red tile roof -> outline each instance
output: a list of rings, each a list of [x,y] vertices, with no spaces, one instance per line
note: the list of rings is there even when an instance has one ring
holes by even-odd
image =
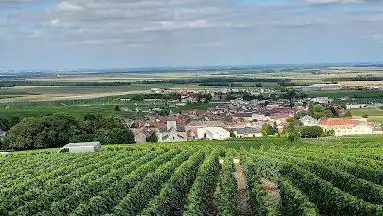
[[[353,119],[339,118],[323,118],[321,119],[320,120],[320,125],[329,126],[351,126],[356,125],[362,122],[364,121],[362,121]]]

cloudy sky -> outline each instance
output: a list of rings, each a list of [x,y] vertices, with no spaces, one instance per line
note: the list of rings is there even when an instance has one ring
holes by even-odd
[[[317,63],[322,62],[379,62],[383,60],[383,0],[63,0],[0,0],[0,69],[58,69],[89,68],[115,68],[161,66],[230,65],[237,64]]]

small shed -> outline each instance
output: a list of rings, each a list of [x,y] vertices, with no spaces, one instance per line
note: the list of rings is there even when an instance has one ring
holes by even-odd
[[[98,152],[101,150],[101,146],[100,142],[84,142],[80,143],[70,143],[64,146],[60,152]]]

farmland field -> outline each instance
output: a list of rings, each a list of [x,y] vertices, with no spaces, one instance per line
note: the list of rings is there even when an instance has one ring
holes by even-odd
[[[303,141],[292,145],[281,138],[262,138],[258,139],[166,144],[129,145],[106,145],[100,153],[56,153],[57,150],[40,150],[16,153],[0,156],[1,169],[0,176],[0,215],[187,215],[292,215],[383,215],[383,149],[380,143],[381,137],[371,137],[362,138],[347,138],[327,140]]]

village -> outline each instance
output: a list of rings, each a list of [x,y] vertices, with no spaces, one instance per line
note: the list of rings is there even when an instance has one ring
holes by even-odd
[[[184,111],[177,113],[170,109],[168,116],[159,116],[149,112],[144,118],[129,122],[134,134],[137,143],[144,143],[151,140],[149,137],[156,137],[154,141],[163,142],[173,142],[203,140],[223,140],[231,138],[246,138],[268,136],[280,136],[286,132],[286,129],[291,119],[299,120],[299,124],[304,127],[310,127],[317,126],[321,128],[326,136],[369,135],[383,134],[382,126],[374,122],[368,121],[367,117],[359,117],[353,118],[349,109],[354,107],[381,107],[381,103],[369,104],[345,104],[341,105],[334,103],[333,99],[327,97],[305,98],[276,99],[262,100],[255,99],[251,100],[245,100],[241,97],[230,100],[220,100],[223,96],[208,92],[189,92],[184,89],[179,92],[182,103],[197,103],[200,94],[208,95],[209,102],[213,106],[204,110],[199,109]],[[322,110],[325,114],[317,114],[315,109],[324,109],[329,106],[328,110]],[[263,130],[268,124],[272,129],[272,133]],[[260,92],[250,92],[259,96]],[[334,112],[334,116],[329,110]]]

